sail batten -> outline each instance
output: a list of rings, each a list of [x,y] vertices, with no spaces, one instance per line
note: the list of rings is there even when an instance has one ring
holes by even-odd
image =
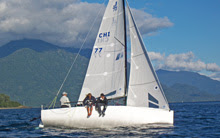
[[[141,83],[135,84],[131,84],[128,86],[133,86],[142,85],[154,83],[157,81],[151,81],[153,82]]]
[[[110,19],[118,16],[120,16],[125,12],[122,12],[118,14],[113,16],[107,17],[103,17],[103,20],[109,19],[110,17]]]
[[[90,75],[91,77],[94,76],[98,76],[109,75],[117,73],[123,71],[121,70],[117,70],[119,71],[111,72],[105,72],[101,74],[86,74],[88,78]]]
[[[146,53],[141,53],[139,54],[131,57],[134,59],[134,58],[145,54]]]

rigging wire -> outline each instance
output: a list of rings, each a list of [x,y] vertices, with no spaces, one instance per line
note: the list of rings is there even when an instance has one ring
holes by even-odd
[[[48,109],[53,106],[53,109],[56,103],[57,98],[59,94],[62,89],[64,84],[65,84],[66,80],[68,77],[73,67],[73,66],[75,63],[84,45],[88,37],[94,26],[96,21],[98,18],[98,17],[100,14],[104,6],[102,6],[102,9],[101,7],[94,21],[93,22],[92,26],[91,26],[89,31],[86,36],[77,54],[68,71],[59,89],[55,97],[48,108]],[[104,4],[106,0],[105,0],[103,4],[101,5],[105,5]]]

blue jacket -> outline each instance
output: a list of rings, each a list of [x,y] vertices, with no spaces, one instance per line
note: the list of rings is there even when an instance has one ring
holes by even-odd
[[[92,95],[90,100],[88,95],[83,101],[83,105],[94,105],[96,102],[96,98],[93,96]]]

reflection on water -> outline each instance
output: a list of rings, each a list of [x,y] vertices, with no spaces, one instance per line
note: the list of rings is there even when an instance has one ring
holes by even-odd
[[[44,133],[48,135],[59,136],[64,136],[62,137],[69,136],[79,137],[81,136],[100,137],[142,137],[162,136],[173,134],[174,132],[173,133],[174,126],[170,125],[162,124],[149,124],[151,125],[146,125],[127,127],[108,128],[102,129],[76,129],[70,129],[52,128],[45,128],[43,129]]]

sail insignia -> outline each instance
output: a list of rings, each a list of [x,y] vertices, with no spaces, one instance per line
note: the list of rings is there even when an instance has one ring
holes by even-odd
[[[114,6],[113,7],[113,11],[117,11],[117,1],[116,1]]]

